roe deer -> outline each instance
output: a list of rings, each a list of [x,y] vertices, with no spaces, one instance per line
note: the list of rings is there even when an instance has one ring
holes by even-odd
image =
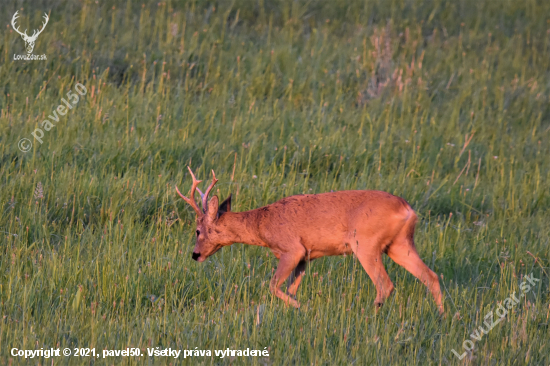
[[[213,170],[213,181],[204,193],[198,189],[202,199],[202,211],[195,200],[195,192],[200,182],[189,168],[193,181],[189,199],[182,195],[176,187],[176,192],[196,211],[196,242],[192,256],[195,261],[202,262],[223,247],[237,243],[268,247],[280,262],[270,284],[270,291],[286,303],[297,307],[301,306],[294,297],[305,272],[306,262],[320,257],[354,253],[375,285],[377,292],[375,304],[379,308],[392,292],[394,287],[382,263],[382,253],[386,253],[394,261],[419,279],[432,293],[440,313],[443,314],[442,296],[437,275],[426,266],[417,253],[413,239],[417,216],[405,199],[380,191],[359,190],[289,196],[264,207],[244,212],[231,212],[231,195],[220,205],[216,195],[208,202],[208,195],[217,181]],[[290,275],[287,293],[283,292],[280,287]]]

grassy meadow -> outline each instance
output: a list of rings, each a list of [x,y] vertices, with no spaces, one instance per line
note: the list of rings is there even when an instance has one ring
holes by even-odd
[[[218,1],[10,0],[1,3],[0,76],[0,365],[550,365],[550,2],[539,0],[410,0],[320,1],[246,0]],[[385,256],[384,263],[397,290],[377,314],[374,309],[375,287],[354,256],[321,258],[311,263],[297,295],[301,309],[287,308],[267,287],[278,262],[268,249],[234,244],[201,263],[193,262],[194,211],[174,193],[176,184],[185,195],[191,185],[188,164],[206,184],[213,168],[219,181],[215,192],[222,199],[233,193],[233,211],[251,210],[289,195],[351,189],[378,189],[406,198],[419,215],[415,239],[420,256],[440,277],[447,317],[440,317],[431,296],[420,282]],[[46,348],[142,349],[143,357],[64,357],[27,359],[10,356],[13,347],[24,350]],[[520,283],[530,274],[540,280],[519,302],[461,361],[451,350],[463,354],[463,345],[506,298],[520,295]],[[147,348],[186,350],[269,349],[269,357],[148,357]],[[18,9],[20,30],[39,28],[44,11],[51,16],[32,53],[47,56],[47,61],[14,60],[14,55],[25,54],[24,42],[9,23]],[[88,91],[48,132],[41,126],[78,82]],[[17,148],[20,138],[28,138],[34,146],[26,153]],[[31,134],[37,127],[45,131],[40,144]]]

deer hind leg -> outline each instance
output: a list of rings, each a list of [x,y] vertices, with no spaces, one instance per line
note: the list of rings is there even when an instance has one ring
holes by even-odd
[[[305,260],[301,260],[290,276],[288,290],[287,288],[287,293],[292,296],[295,296],[298,288],[305,273],[306,266],[306,262]]]
[[[403,267],[422,282],[430,291],[438,307],[439,312],[443,314],[444,310],[442,300],[442,296],[438,276],[423,262],[415,248],[414,241],[414,232],[416,217],[408,221],[389,247],[387,253],[390,258],[399,265]]]
[[[301,307],[300,306],[299,302],[294,299],[280,289],[285,280],[288,278],[291,273],[299,264],[303,259],[305,250],[285,254],[280,257],[279,264],[276,271],[274,276],[270,282],[270,291],[276,296],[284,301],[287,305],[291,305],[297,308]]]
[[[361,264],[375,285],[377,291],[377,295],[374,304],[378,309],[393,292],[394,288],[393,284],[386,271],[383,265],[382,258],[382,253],[378,250],[374,240],[358,240],[356,246],[352,249],[355,253]]]

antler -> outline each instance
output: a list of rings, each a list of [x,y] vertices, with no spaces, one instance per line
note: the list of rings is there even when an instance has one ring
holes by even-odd
[[[215,174],[213,170],[212,171],[213,179],[211,184],[209,186],[204,194],[202,193],[200,189],[198,189],[202,199],[202,203],[203,211],[206,213],[208,202],[208,196],[211,190],[218,181],[215,176]]]
[[[39,34],[43,31],[49,20],[49,18],[47,14],[45,13],[43,17],[44,19],[45,17],[45,23],[44,21],[42,27],[39,31],[35,30],[34,29],[33,35],[29,38],[35,39],[37,38]]]
[[[182,195],[178,189],[177,186],[175,187],[177,192],[183,200],[187,202],[194,210],[198,216],[202,216],[203,214],[199,208],[195,200],[195,191],[197,188],[198,184],[202,182],[201,180],[197,180],[194,174],[188,165],[188,169],[192,177],[193,181],[193,182],[190,194],[191,199],[188,198]]]
[[[16,19],[19,17],[18,12],[17,10],[16,13],[13,15],[11,23],[13,29],[22,36],[28,37],[26,33],[26,29],[24,33],[20,32],[18,28],[15,23],[16,23]]]
[[[26,38],[31,40],[35,40],[38,36],[43,31],[49,20],[49,16],[45,13],[43,17],[45,18],[45,22],[43,22],[42,27],[39,31],[35,30],[34,29],[33,35],[29,37],[26,33],[27,29],[26,28],[24,33],[22,33],[16,26],[16,20],[19,16],[17,10],[16,12],[12,18],[11,24],[13,29],[22,36]]]

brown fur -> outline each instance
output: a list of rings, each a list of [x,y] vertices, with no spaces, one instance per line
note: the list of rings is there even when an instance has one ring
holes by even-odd
[[[417,216],[407,202],[403,199],[382,191],[342,191],[329,193],[298,195],[285,198],[264,207],[244,212],[230,212],[230,198],[219,207],[216,195],[209,201],[205,214],[197,216],[197,229],[199,233],[192,257],[201,262],[224,246],[239,243],[268,247],[279,260],[279,265],[270,284],[270,291],[288,304],[299,307],[299,303],[293,298],[304,274],[307,262],[325,256],[355,254],[378,290],[375,305],[380,306],[392,292],[394,287],[382,263],[382,253],[386,253],[393,260],[423,282],[431,292],[440,312],[443,313],[442,296],[437,275],[424,264],[417,253],[413,239]],[[287,294],[279,288],[290,275]]]

